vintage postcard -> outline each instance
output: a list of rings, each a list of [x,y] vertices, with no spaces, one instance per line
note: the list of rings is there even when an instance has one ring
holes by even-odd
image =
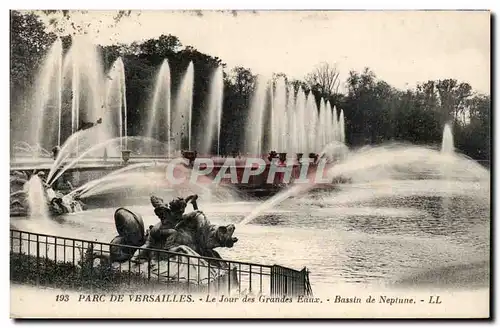
[[[491,179],[490,11],[377,11],[39,10],[10,10],[10,317],[24,318],[490,318]]]

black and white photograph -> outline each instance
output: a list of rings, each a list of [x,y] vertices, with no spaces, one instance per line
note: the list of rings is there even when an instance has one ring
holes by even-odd
[[[10,212],[10,318],[232,318],[247,319],[284,318],[489,318],[491,277],[491,71],[491,12],[487,10],[122,10],[10,10]]]

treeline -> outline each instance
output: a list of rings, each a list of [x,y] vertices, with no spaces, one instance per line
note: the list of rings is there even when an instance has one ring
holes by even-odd
[[[299,87],[314,94],[318,105],[321,98],[328,100],[339,109],[343,109],[345,114],[346,140],[348,145],[356,146],[394,141],[404,141],[420,144],[440,144],[444,123],[452,123],[456,148],[470,157],[481,160],[490,160],[490,96],[476,93],[469,84],[451,79],[424,82],[413,89],[400,90],[377,78],[374,72],[367,68],[361,72],[351,71],[345,83],[347,92],[340,92],[339,73],[334,66],[320,64],[303,80],[288,79],[282,72],[273,77],[284,76],[297,93]],[[221,59],[204,54],[189,46],[183,46],[180,40],[172,35],[163,35],[146,41],[100,47],[104,67],[107,71],[118,57],[122,57],[125,65],[129,135],[143,135],[156,75],[164,59],[168,59],[171,72],[172,92],[174,96],[189,62],[193,62],[195,74],[193,108],[193,131],[203,124],[203,114],[208,107],[209,82],[214,71],[220,65],[226,66]],[[11,11],[11,117],[15,120],[22,120],[25,115],[29,115],[29,109],[21,104],[27,91],[33,87],[34,79],[44,54],[56,38],[55,34],[46,32],[45,26],[36,14]],[[237,67],[224,73],[224,95],[220,149],[222,153],[228,153],[241,148],[252,95],[256,85],[256,76],[249,68]],[[62,39],[64,50],[71,46],[71,37],[65,35]],[[159,140],[165,140],[165,135],[158,135]]]

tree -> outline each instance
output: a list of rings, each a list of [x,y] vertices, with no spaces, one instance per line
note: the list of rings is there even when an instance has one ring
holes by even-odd
[[[301,87],[306,94],[310,91],[310,87],[309,84],[304,81],[298,80],[293,80],[290,82],[293,87],[294,91],[297,92]]]
[[[326,97],[330,96],[339,92],[340,81],[339,76],[339,72],[336,65],[331,65],[328,63],[324,62],[315,67],[313,72],[308,74],[305,79],[311,89],[318,91],[322,97]]]
[[[28,13],[16,11],[10,11],[10,104],[11,122],[12,126],[28,126],[34,119],[31,110],[30,102],[34,84],[42,62],[48,50],[55,40],[56,36],[45,31],[45,26],[38,16],[32,13]],[[11,129],[11,139],[24,140],[23,129]]]
[[[471,93],[472,89],[468,83],[458,83],[458,81],[454,79],[447,79],[443,80],[439,80],[436,85],[440,100],[441,111],[443,123],[450,120],[458,120],[460,116],[466,108],[466,104],[467,100],[473,94]]]
[[[10,39],[11,43],[10,54],[10,77],[11,87],[22,87],[31,85],[34,81],[35,75],[40,63],[48,49],[52,45],[56,38],[55,34],[50,34],[45,31],[45,27],[36,14],[30,13],[24,14],[17,11],[11,11],[10,16]]]
[[[141,54],[154,55],[161,57],[167,57],[171,55],[176,52],[178,52],[182,45],[179,39],[175,36],[168,34],[170,35],[162,35],[156,39],[150,39],[138,45],[138,49]]]
[[[256,76],[252,74],[252,73],[249,69],[242,67],[234,67],[231,73],[228,77],[231,84],[233,85],[235,92],[244,98],[249,98],[254,89],[256,80]]]

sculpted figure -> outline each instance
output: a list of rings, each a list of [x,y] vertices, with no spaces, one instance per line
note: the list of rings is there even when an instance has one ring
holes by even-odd
[[[83,211],[85,205],[79,200],[78,195],[65,194],[59,190],[54,188],[46,183],[46,174],[42,171],[37,172],[32,172],[31,176],[35,175],[39,177],[42,184],[50,215],[56,216],[59,215]],[[28,192],[29,194],[28,185],[30,174],[15,171],[11,173],[10,182],[11,189],[10,200],[10,207],[11,215],[18,216],[25,216],[29,214]],[[68,182],[66,182],[70,187],[69,191],[71,191],[72,187],[68,180]]]
[[[198,210],[184,214],[188,202],[193,202],[196,209],[196,194],[185,199],[179,198],[172,200],[167,206],[160,197],[152,196],[151,201],[155,213],[161,221],[155,225],[149,227],[148,232],[144,232],[144,224],[140,215],[123,208],[118,209],[115,213],[115,221],[119,235],[110,242],[118,247],[111,247],[109,259],[110,262],[123,262],[133,258],[135,262],[143,263],[149,260],[158,260],[160,254],[151,254],[150,249],[160,249],[187,254],[219,258],[221,257],[214,249],[218,247],[232,247],[238,239],[233,236],[235,229],[235,225],[220,226],[211,224],[202,212]],[[117,245],[142,246],[138,252],[134,249],[124,248]],[[94,252],[94,257],[105,258],[106,254],[98,254]]]

